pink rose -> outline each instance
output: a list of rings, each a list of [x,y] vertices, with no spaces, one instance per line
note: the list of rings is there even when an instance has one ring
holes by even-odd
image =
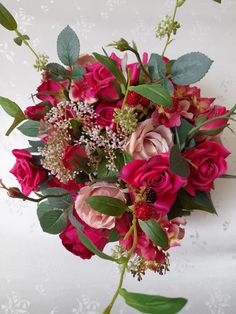
[[[104,182],[97,182],[90,186],[86,186],[82,188],[79,192],[75,202],[75,208],[78,215],[86,224],[93,228],[98,229],[104,228],[109,229],[114,228],[116,220],[115,216],[108,216],[100,213],[96,211],[87,205],[86,201],[89,197],[94,196],[100,195],[107,196],[119,199],[125,202],[125,197],[123,193],[114,185],[110,183]]]
[[[194,196],[196,191],[197,190],[209,192],[212,188],[215,179],[222,176],[227,170],[227,163],[225,159],[230,153],[224,146],[218,143],[210,141],[206,141],[193,148],[188,149],[183,155],[187,159],[191,161],[190,168],[191,171],[188,179],[188,183],[185,188],[190,195]]]
[[[170,166],[169,157],[169,153],[161,153],[153,157],[148,160],[135,160],[129,163],[121,170],[120,177],[123,181],[132,186],[135,190],[139,192],[143,190],[147,192],[151,190],[156,193],[156,199],[153,203],[154,209],[155,207],[157,213],[168,213],[171,207],[174,203],[176,199],[176,195],[179,189],[186,183],[186,179],[176,175],[170,171],[169,166]]]
[[[75,102],[80,101],[82,101],[91,104],[95,103],[97,100],[96,93],[94,89],[86,82],[88,81],[82,80],[81,81],[73,80],[71,86],[69,93],[70,100]]]
[[[66,228],[60,235],[60,237],[65,248],[75,255],[79,256],[83,259],[90,259],[94,254],[83,245],[79,239],[77,229],[68,221],[67,227]],[[94,229],[90,227],[83,223],[76,214],[75,211],[73,214],[77,219],[80,224],[84,227],[83,230],[84,235],[88,237],[98,249],[102,251],[107,243],[108,243],[108,233],[101,230]]]
[[[168,220],[168,218],[165,214],[165,216],[161,216],[158,222],[164,231],[165,230],[167,236],[169,240],[169,247],[180,246],[180,240],[182,240],[184,236],[185,232],[185,230],[179,225],[185,225],[186,223],[185,219],[182,217],[177,217],[171,220]]]
[[[135,159],[148,159],[158,154],[158,153],[162,153],[169,152],[169,149],[173,146],[172,134],[171,130],[162,125],[160,126],[155,126],[152,119],[147,119],[139,124],[135,132],[132,133],[128,141],[126,148],[127,152]]]
[[[63,83],[59,83],[52,80],[47,80],[49,81],[43,81],[41,85],[37,88],[38,94],[37,93],[37,98],[43,101],[48,101],[53,105],[55,105],[66,98],[64,94],[65,84],[67,84],[67,82]]]
[[[24,149],[14,149],[12,152],[13,154],[16,158],[16,162],[14,166],[10,171],[17,179],[21,186],[23,194],[27,196],[34,190],[37,190],[37,186],[46,178],[47,174],[47,173],[44,169],[37,166],[34,163],[32,155],[26,150]]]
[[[65,149],[64,154],[62,160],[64,166],[69,170],[74,171],[72,170],[77,170],[81,164],[82,163],[86,162],[87,156],[86,152],[84,150],[80,145],[81,144],[75,144],[77,145],[69,146]]]
[[[50,109],[50,105],[48,104],[41,103],[33,106],[28,106],[25,110],[24,112],[27,117],[32,120],[36,120],[38,121],[44,118],[46,114],[49,110]]]
[[[97,115],[96,120],[96,124],[102,127],[111,126],[113,125],[113,121],[114,109],[118,107],[118,105],[117,103],[113,104],[114,103],[108,103],[100,101],[96,104],[95,105],[95,112]]]
[[[223,106],[216,105],[209,109],[210,110],[203,115],[206,116],[206,120],[209,120],[216,117],[220,117],[216,120],[212,122],[210,122],[200,128],[200,130],[204,131],[209,130],[215,129],[216,128],[220,128],[219,133],[221,132],[223,127],[227,125],[228,119],[222,118],[220,118],[223,114],[224,115],[228,112],[227,108]]]

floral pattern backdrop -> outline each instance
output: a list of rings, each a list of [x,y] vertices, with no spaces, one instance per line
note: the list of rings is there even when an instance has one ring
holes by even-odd
[[[8,199],[4,191],[0,191],[0,252],[0,314],[99,314],[111,297],[117,281],[118,271],[115,265],[101,261],[95,257],[90,261],[83,261],[72,255],[61,246],[59,238],[42,233],[37,220],[34,204],[24,203],[18,200]],[[186,235],[181,248],[172,249],[170,272],[163,276],[147,274],[140,283],[129,275],[126,276],[126,286],[129,290],[173,296],[186,296],[189,300],[188,305],[184,308],[183,313],[222,314],[236,313],[236,219],[235,202],[236,180],[218,179],[213,196],[218,212],[218,216],[197,212],[187,219]],[[156,40],[154,30],[158,20],[173,8],[173,0],[101,0],[97,1],[89,0],[42,0],[38,1],[16,0],[2,1],[14,14],[23,31],[30,35],[37,50],[47,53],[52,59],[56,57],[56,36],[68,23],[75,29],[80,38],[82,52],[92,52],[123,36],[129,40],[135,40],[141,51],[159,52],[163,43]],[[171,58],[175,58],[182,54],[192,51],[201,51],[215,61],[209,75],[199,84],[207,98],[217,94],[217,104],[232,106],[236,101],[236,35],[236,0],[223,0],[221,5],[205,0],[188,0],[179,15],[182,27],[167,54]],[[17,47],[11,39],[14,35],[0,28],[0,67],[1,71],[0,94],[13,99],[24,108],[30,104],[30,94],[40,82],[40,76],[32,69],[33,60],[26,49]],[[11,121],[1,110],[0,115],[0,176],[9,185],[17,185],[14,177],[8,173],[14,162],[11,150],[15,147],[24,148],[26,144],[16,130],[11,137],[5,137],[4,134]],[[236,174],[236,137],[230,130],[224,134],[224,144],[232,153],[229,159],[229,173]],[[119,300],[114,309],[114,313],[136,313]],[[236,122],[232,128],[236,131]]]

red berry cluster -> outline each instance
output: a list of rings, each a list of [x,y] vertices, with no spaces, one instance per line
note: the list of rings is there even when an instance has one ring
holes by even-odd
[[[129,91],[127,96],[126,103],[127,104],[131,106],[135,106],[140,105],[144,107],[146,107],[150,104],[150,100],[149,100],[145,97],[141,95],[140,95],[133,91]]]
[[[151,206],[147,203],[143,201],[141,201],[135,204],[134,213],[137,218],[141,220],[147,220],[151,219],[151,218],[153,214],[153,210]]]

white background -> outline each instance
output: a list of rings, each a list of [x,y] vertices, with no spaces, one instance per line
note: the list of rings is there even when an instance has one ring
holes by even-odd
[[[0,314],[95,314],[100,313],[109,301],[118,282],[118,272],[114,264],[94,258],[90,261],[83,261],[69,253],[61,246],[59,238],[42,232],[38,223],[34,204],[30,204],[10,199],[0,190]],[[130,290],[172,296],[185,296],[190,300],[182,313],[204,314],[209,313],[236,313],[236,214],[235,205],[236,181],[219,179],[213,197],[219,216],[196,212],[189,218],[186,228],[186,235],[181,248],[171,249],[171,270],[164,278],[154,274],[147,274],[140,284],[128,274],[124,286]],[[56,52],[56,36],[68,23],[76,30],[80,38],[82,52],[92,52],[123,36],[129,40],[135,40],[141,51],[160,52],[163,45],[155,38],[154,28],[161,16],[170,12],[173,7],[173,1],[163,0],[96,0],[54,0],[48,1],[6,0],[2,2],[14,13],[23,31],[30,35],[35,49],[48,54],[52,61],[57,61]],[[167,54],[171,59],[191,51],[202,51],[215,61],[210,72],[200,83],[204,95],[217,98],[216,103],[231,107],[236,101],[236,0],[223,0],[223,4],[219,5],[211,0],[188,0],[178,15],[182,27],[178,34],[177,39],[169,49]],[[40,83],[40,76],[32,69],[33,57],[25,47],[17,47],[12,40],[15,35],[0,28],[0,95],[11,98],[23,107],[31,104],[30,95]],[[17,185],[13,176],[8,173],[14,162],[11,152],[12,148],[22,148],[26,145],[20,134],[16,131],[8,138],[3,135],[12,120],[0,109],[0,176],[7,185]],[[229,172],[236,174],[236,136],[227,131],[223,137],[224,143],[232,152],[229,162]],[[119,300],[112,313],[135,313],[126,307],[123,300]]]

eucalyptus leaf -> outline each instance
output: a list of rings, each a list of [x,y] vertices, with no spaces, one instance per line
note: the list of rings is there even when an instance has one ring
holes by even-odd
[[[10,12],[0,3],[0,24],[5,28],[8,30],[13,31],[17,29],[17,23],[16,21]]]
[[[69,77],[68,76],[67,70],[61,65],[57,63],[48,63],[46,67],[48,72],[49,78],[57,82],[59,82],[64,80]]]
[[[67,223],[67,219],[65,214],[62,210],[58,209],[48,211],[48,209],[45,205],[44,211],[45,209],[45,213],[41,216],[40,217],[40,224],[44,232],[46,232],[52,234],[57,234],[63,231],[66,227]],[[40,211],[40,215],[42,214]]]
[[[78,65],[78,66],[73,67],[72,74],[71,72],[71,77],[74,81],[75,80],[79,81],[83,79],[83,75],[87,72],[86,71],[83,67]]]
[[[170,170],[177,175],[183,177],[183,178],[187,178],[188,177],[190,173],[190,169],[188,163],[185,158],[181,155],[181,152],[178,146],[177,145],[173,145],[170,151]]]
[[[92,196],[87,199],[86,202],[91,208],[103,214],[110,216],[121,216],[124,212],[128,210],[128,208],[124,202],[116,198],[106,196],[102,196],[100,195],[98,196]]]
[[[150,59],[148,63],[148,69],[151,76],[153,80],[158,80],[162,79],[166,77],[166,66],[161,56],[155,53],[152,53]]]
[[[177,59],[174,63],[171,68],[172,81],[176,84],[181,85],[189,85],[195,83],[203,78],[210,68],[213,62],[213,61],[208,58],[205,54],[198,52],[193,52],[184,55]]]
[[[23,134],[29,137],[38,137],[39,132],[40,122],[38,121],[32,120],[28,120],[26,121],[18,127],[18,130],[20,130],[22,134]]]
[[[129,306],[134,308],[140,312],[150,314],[175,314],[177,313],[186,305],[187,301],[185,298],[171,298],[160,296],[137,293],[128,292],[127,290],[123,288],[119,290],[119,294],[125,299],[125,301]]]
[[[145,233],[152,242],[156,245],[164,248],[168,246],[168,238],[165,232],[161,227],[155,220],[151,219],[146,221],[139,220],[139,224],[144,233]]]
[[[168,91],[160,84],[156,83],[151,83],[153,84],[144,84],[136,86],[131,86],[130,85],[129,90],[134,91],[138,94],[139,94],[145,97],[150,100],[155,104],[160,105],[164,106],[162,107],[172,108],[173,105],[171,97]]]
[[[80,43],[78,38],[76,34],[69,25],[59,34],[57,41],[57,50],[58,56],[61,62],[66,65],[70,66],[74,65],[77,61],[79,57],[80,51]]]

